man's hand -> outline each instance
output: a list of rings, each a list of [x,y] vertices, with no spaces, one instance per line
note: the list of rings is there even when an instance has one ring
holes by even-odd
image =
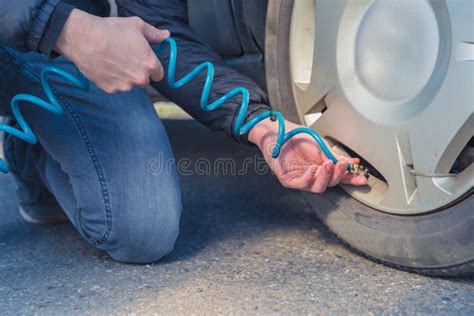
[[[91,15],[79,10],[74,9],[71,13],[56,44],[55,50],[62,54],[74,63],[84,75],[107,93],[112,93],[120,91],[129,91],[135,86],[145,87],[151,79],[157,82],[163,78],[163,67],[151,48],[150,43],[159,43],[169,37],[169,31],[158,29],[146,23],[137,17],[125,18],[102,18]]]
[[[305,190],[318,193],[324,192],[327,187],[331,187],[341,183],[356,185],[366,185],[367,179],[362,175],[352,175],[347,172],[347,165],[350,163],[359,163],[359,159],[348,158],[341,156],[335,155],[339,162],[335,165],[326,157],[312,137],[306,134],[300,134],[296,135],[286,142],[281,151],[279,156],[275,159],[270,156],[276,140],[279,123],[266,119],[255,126],[249,133],[249,141],[257,145],[262,152],[266,161],[270,166],[284,187]],[[290,122],[286,121],[285,124],[287,132],[300,126]]]

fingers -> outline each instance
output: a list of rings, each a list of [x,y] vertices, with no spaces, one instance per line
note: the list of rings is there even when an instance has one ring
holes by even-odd
[[[315,164],[308,167],[303,174],[296,177],[293,177],[289,180],[283,180],[280,178],[282,185],[287,188],[307,190],[316,193],[321,193],[326,191],[327,187],[332,187],[337,185],[340,183],[355,185],[359,186],[367,184],[367,178],[362,175],[354,175],[347,172],[348,161],[344,160],[340,160],[335,166],[331,160],[326,160],[323,164],[319,166]]]
[[[318,169],[318,165],[312,165],[307,168],[307,169],[303,174],[303,175],[294,179],[293,179],[287,183],[283,183],[284,186],[288,188],[301,189],[309,189],[314,181],[315,175]]]
[[[129,91],[133,88],[132,84],[117,80],[111,80],[102,84],[102,83],[97,84],[98,87],[108,94],[113,94],[119,92],[125,92]]]
[[[342,160],[342,159],[337,162],[337,163],[334,168],[334,172],[328,184],[329,187],[333,187],[339,184],[339,182],[343,179],[347,172],[347,167],[348,163],[347,160]]]
[[[319,171],[317,175],[310,190],[311,191],[317,193],[321,193],[325,191],[332,176],[334,171],[334,165],[331,160],[327,160],[320,166]]]
[[[159,43],[163,41],[170,36],[170,32],[167,30],[161,30],[149,24],[144,23],[143,28],[143,33],[145,37],[149,43]],[[149,77],[154,81],[160,81],[164,75],[164,71],[161,63],[156,56],[151,47],[149,52],[150,60],[147,65],[149,69]],[[144,82],[139,85],[142,86],[146,86],[149,82]],[[148,76],[146,80],[148,81]]]
[[[170,36],[170,32],[167,30],[161,30],[149,24],[145,23],[144,22],[143,30],[145,38],[151,43],[159,43],[163,41]]]
[[[350,162],[356,164],[360,164],[360,159],[358,158],[350,158]]]
[[[343,160],[348,161],[350,163],[360,164],[360,159],[358,158],[353,158],[343,155],[335,154],[335,155],[338,160],[338,161]]]
[[[365,176],[361,175],[353,174],[346,174],[342,180],[340,181],[341,183],[353,185],[358,186],[366,185],[368,180]]]
[[[164,75],[164,71],[161,63],[158,59],[154,54],[152,51],[153,56],[155,56],[154,60],[153,61],[150,66],[150,76],[153,81],[159,81],[163,79]]]

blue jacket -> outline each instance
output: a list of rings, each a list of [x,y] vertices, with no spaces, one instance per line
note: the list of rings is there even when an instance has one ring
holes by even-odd
[[[188,25],[186,0],[117,0],[119,16],[138,16],[147,22],[157,27],[169,30],[178,43],[178,65],[176,74],[178,78],[206,60],[211,61],[215,64],[215,79],[210,97],[212,100],[225,94],[236,86],[244,86],[250,91],[250,102],[248,112],[248,119],[261,112],[269,109],[267,95],[253,81],[224,63],[221,58],[208,47],[198,40],[196,35]],[[0,44],[12,47],[24,51],[33,51],[49,56],[72,9],[76,7],[94,14],[99,14],[104,7],[104,0],[0,0]],[[246,136],[234,138],[231,132],[240,105],[239,98],[211,112],[202,112],[199,106],[200,96],[204,78],[201,76],[179,90],[171,89],[164,80],[152,84],[161,94],[183,107],[192,116],[213,130],[221,130],[238,141],[246,142]],[[168,61],[168,56],[161,56],[161,60],[166,72]]]

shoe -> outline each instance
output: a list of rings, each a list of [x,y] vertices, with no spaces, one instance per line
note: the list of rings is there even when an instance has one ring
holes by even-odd
[[[32,224],[49,225],[67,222],[68,220],[67,216],[59,205],[56,199],[46,188],[40,180],[28,181],[21,179],[18,175],[11,171],[16,183],[18,196],[20,200],[19,211],[24,220]]]
[[[14,178],[16,183],[18,196],[20,200],[19,211],[24,220],[32,224],[49,225],[67,222],[68,220],[67,216],[59,205],[56,199],[46,188],[40,180],[28,181],[23,180],[16,174],[12,172]]]
[[[50,225],[68,222],[68,218],[67,217],[62,209],[55,206],[45,205],[31,205],[19,204],[19,211],[23,219],[27,222],[31,224],[40,225]]]
[[[39,177],[33,164],[23,160],[21,168],[21,176],[14,167],[15,163],[12,164],[15,156],[22,157],[26,157],[25,153],[29,144],[23,143],[19,140],[8,134],[3,134],[3,143],[5,159],[10,166],[10,172],[16,183],[18,196],[20,200],[19,211],[24,220],[32,224],[39,224],[43,225],[63,223],[69,220],[55,198],[47,189]],[[9,119],[4,119],[3,123],[14,125],[13,121]]]

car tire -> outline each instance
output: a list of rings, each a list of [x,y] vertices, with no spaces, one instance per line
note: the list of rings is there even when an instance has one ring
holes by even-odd
[[[359,253],[374,261],[407,271],[433,276],[452,277],[474,276],[474,196],[471,194],[462,201],[444,210],[417,216],[398,216],[381,212],[370,208],[352,198],[342,190],[338,188],[329,190],[322,195],[307,193],[305,195],[320,219],[345,243]]]
[[[347,245],[359,253],[377,262],[408,271],[426,275],[448,277],[474,276],[474,198],[472,191],[455,204],[441,210],[417,215],[399,215],[387,213],[371,208],[357,201],[339,188],[334,188],[321,195],[305,193],[306,197],[321,220]],[[287,119],[301,123],[295,104],[290,78],[289,39],[293,0],[271,0],[268,7],[265,49],[267,84],[271,102],[274,107],[284,113]]]

